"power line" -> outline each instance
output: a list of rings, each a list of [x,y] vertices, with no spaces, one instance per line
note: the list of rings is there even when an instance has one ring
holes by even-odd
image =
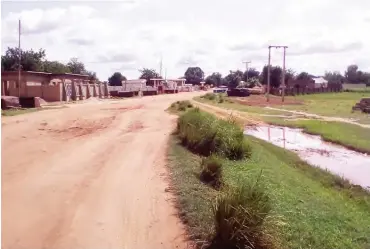
[[[282,48],[283,48],[283,62],[282,79],[282,84],[281,82],[282,88],[282,102],[284,102],[285,88],[285,64],[286,48],[288,48],[288,46],[275,46],[271,45],[269,46],[268,47],[269,51],[268,56],[268,63],[267,87],[267,102],[269,102],[270,84],[270,80],[271,54],[271,48],[277,48],[275,49]]]

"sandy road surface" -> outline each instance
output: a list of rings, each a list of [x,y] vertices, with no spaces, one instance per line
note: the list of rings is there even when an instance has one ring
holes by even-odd
[[[2,248],[26,249],[51,248],[59,249],[98,248],[127,249],[146,248],[183,248],[187,246],[182,225],[176,215],[176,211],[171,202],[172,196],[166,190],[168,183],[165,161],[165,152],[167,139],[175,125],[175,118],[164,111],[174,100],[188,99],[203,93],[199,92],[130,99],[117,102],[102,102],[77,105],[69,108],[45,111],[12,117],[3,118],[2,123]]]

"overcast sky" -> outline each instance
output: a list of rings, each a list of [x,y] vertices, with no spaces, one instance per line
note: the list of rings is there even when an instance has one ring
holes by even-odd
[[[286,65],[297,72],[306,71],[312,74],[321,75],[328,70],[344,71],[347,65],[354,63],[358,64],[361,70],[370,71],[370,0],[262,0],[256,1],[240,0],[128,0],[119,1],[1,1],[2,40],[2,54],[8,46],[17,46],[18,18],[22,19],[22,49],[35,49],[44,48],[47,54],[47,59],[66,62],[72,57],[76,57],[86,64],[87,69],[95,71],[101,80],[106,80],[114,71],[120,71],[129,78],[137,78],[139,74],[138,69],[145,67],[159,69],[160,56],[163,55],[163,68],[167,68],[167,77],[181,77],[188,66],[200,66],[206,75],[216,71],[226,75],[229,70],[244,69],[243,60],[252,60],[251,66],[259,70],[267,63],[268,45],[288,45]],[[282,53],[277,50],[272,50],[272,63],[282,66]]]

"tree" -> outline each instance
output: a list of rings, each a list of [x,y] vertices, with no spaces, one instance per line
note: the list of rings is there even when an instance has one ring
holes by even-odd
[[[204,73],[202,69],[199,67],[189,67],[186,71],[184,75],[186,79],[186,83],[189,84],[197,84],[199,85],[202,80],[203,82],[204,77]]]
[[[89,79],[90,82],[98,81],[99,80],[96,75],[96,72],[91,71],[87,71],[87,75],[89,75],[88,79]]]
[[[64,73],[71,73],[70,69],[64,64],[60,62],[56,61],[47,61],[47,60],[43,62],[43,71],[49,73],[63,74]]]
[[[235,71],[230,70],[230,72],[225,78],[225,80],[229,88],[235,88],[239,85],[243,78],[243,72],[239,70]]]
[[[307,80],[311,79],[309,74],[306,72],[301,72],[301,73],[297,75],[296,79],[299,80]]]
[[[328,82],[339,83],[344,83],[345,78],[344,76],[339,73],[341,72],[336,71],[332,72],[328,71],[326,71],[324,76],[324,80],[325,78]]]
[[[77,58],[71,58],[69,62],[68,61],[67,66],[71,72],[71,73],[76,74],[86,74],[87,72],[85,68],[85,67],[84,63],[80,62]]]
[[[276,88],[280,86],[281,80],[282,69],[280,67],[276,66],[270,66],[270,86]],[[262,74],[262,80],[261,78],[262,84],[267,85],[268,66],[267,65],[263,67]]]
[[[139,78],[142,79],[146,79],[146,83],[149,84],[150,84],[150,79],[157,78],[162,78],[156,71],[155,69],[143,68],[144,69],[138,71],[141,73],[141,74]]]
[[[5,71],[15,71],[19,69],[19,56],[21,53],[21,70],[28,71],[42,71],[43,67],[43,60],[45,57],[45,50],[41,49],[40,50],[36,52],[31,49],[32,50],[20,50],[17,48],[12,48],[8,47],[7,50],[4,55],[1,56],[1,62],[2,70]]]
[[[246,81],[247,81],[247,79],[255,77],[259,77],[260,73],[261,72],[259,72],[254,68],[250,68],[250,70],[249,68],[247,72],[246,70],[243,74],[243,79],[241,80]]]
[[[205,83],[209,85],[220,86],[222,83],[222,75],[220,73],[216,72],[215,72],[210,75],[206,77],[205,82]]]
[[[124,76],[119,72],[115,72],[112,76],[108,78],[108,84],[111,86],[122,86],[122,81],[126,81],[127,80],[125,76]]]
[[[352,65],[350,65],[347,67],[347,71],[345,71],[345,76],[346,80],[350,83],[358,83],[358,73],[357,75],[358,66],[354,64]]]

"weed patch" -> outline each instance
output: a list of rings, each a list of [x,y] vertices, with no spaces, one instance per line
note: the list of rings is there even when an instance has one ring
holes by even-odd
[[[210,114],[198,110],[200,109],[193,109],[181,115],[178,121],[178,134],[183,144],[191,150],[204,156],[208,156],[214,153],[235,160],[246,158],[250,156],[251,152],[250,146],[244,138],[243,130],[232,120],[221,120]]]
[[[222,159],[215,155],[211,155],[211,156],[202,159],[201,166],[200,180],[205,183],[210,185],[211,186],[216,189],[220,188],[222,184]]]

